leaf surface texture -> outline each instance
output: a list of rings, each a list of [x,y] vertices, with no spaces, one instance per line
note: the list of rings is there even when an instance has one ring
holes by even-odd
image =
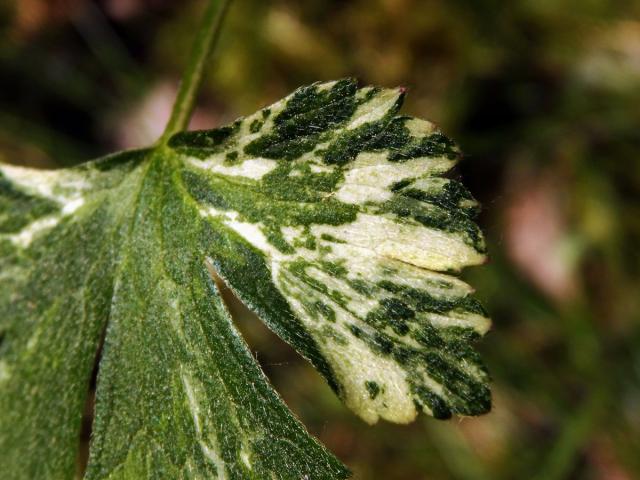
[[[73,478],[80,423],[97,351],[102,347],[97,385],[94,427],[86,478],[279,478],[347,478],[348,470],[306,432],[273,390],[233,324],[212,278],[214,271],[273,330],[313,364],[350,409],[370,424],[382,419],[406,424],[421,410],[438,418],[485,413],[490,407],[488,375],[472,345],[491,325],[469,287],[452,273],[485,260],[484,240],[474,221],[478,204],[459,182],[442,177],[461,157],[456,146],[429,122],[397,114],[405,92],[399,89],[360,88],[350,79],[302,87],[288,97],[230,125],[215,130],[178,133],[164,146],[116,154],[69,169],[42,171],[0,164],[0,446],[4,471],[16,478]]]

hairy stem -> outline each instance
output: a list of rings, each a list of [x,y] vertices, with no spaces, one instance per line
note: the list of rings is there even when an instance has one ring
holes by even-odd
[[[165,143],[174,134],[187,128],[195,103],[196,96],[203,79],[206,64],[218,40],[225,15],[232,0],[210,0],[203,16],[202,22],[198,30],[187,68],[184,73],[172,111],[171,116],[159,141],[161,143]]]

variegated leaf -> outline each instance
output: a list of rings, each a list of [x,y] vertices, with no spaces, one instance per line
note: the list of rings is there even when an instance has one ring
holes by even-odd
[[[4,469],[17,478],[68,478],[73,475],[80,419],[97,350],[105,338],[98,376],[96,413],[87,478],[345,478],[347,470],[305,432],[269,385],[232,323],[210,275],[215,272],[278,334],[312,362],[347,405],[366,421],[410,422],[420,409],[439,418],[483,413],[491,407],[486,372],[470,343],[488,330],[489,321],[467,285],[450,273],[485,261],[483,238],[473,220],[478,205],[460,183],[442,177],[460,157],[455,145],[427,121],[398,115],[404,91],[358,87],[351,79],[303,87],[280,102],[218,130],[178,133],[164,146],[111,156],[66,170],[39,171],[9,166],[0,167],[0,447]]]

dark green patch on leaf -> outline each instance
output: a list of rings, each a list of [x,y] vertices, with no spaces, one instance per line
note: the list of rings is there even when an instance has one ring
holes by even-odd
[[[380,388],[378,384],[374,381],[365,381],[365,386],[369,393],[369,395],[372,400],[376,398],[380,392]]]

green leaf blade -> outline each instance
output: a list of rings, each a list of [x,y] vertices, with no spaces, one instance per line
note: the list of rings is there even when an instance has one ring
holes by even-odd
[[[346,470],[308,435],[275,394],[236,331],[209,274],[204,256],[198,254],[204,226],[190,203],[183,198],[177,184],[172,182],[171,162],[159,155],[146,172],[137,206],[140,217],[135,220],[122,257],[114,304],[107,335],[98,383],[94,440],[87,478],[154,478],[162,473],[168,478],[286,478],[307,476],[311,478],[345,478]],[[291,443],[306,451],[306,462],[301,462],[298,452],[288,447]],[[279,462],[286,462],[291,470],[282,472]]]
[[[283,339],[292,345],[320,371],[349,408],[366,421],[411,422],[420,410],[439,418],[484,413],[490,406],[488,375],[472,345],[491,325],[469,287],[450,273],[485,260],[483,237],[473,221],[478,205],[462,185],[442,177],[459,159],[457,147],[428,122],[398,115],[404,92],[398,89],[360,88],[350,79],[304,87],[272,106],[217,130],[180,133],[155,148],[117,154],[70,169],[46,172],[0,165],[0,447],[14,478],[70,478],[74,472],[80,421],[94,359],[102,338],[94,424],[87,478],[347,478],[348,470],[305,431],[269,384],[231,320],[212,279],[214,271]]]
[[[483,237],[473,221],[477,205],[461,184],[439,177],[457,163],[458,149],[429,122],[397,115],[404,94],[401,90],[357,89],[351,80],[305,86],[286,99],[219,131],[181,133],[168,143],[184,157],[184,185],[216,230],[228,229],[229,250],[242,251],[248,243],[264,261],[264,266],[250,268],[271,274],[254,276],[258,286],[247,285],[246,278],[252,276],[246,260],[213,254],[215,268],[241,298],[263,317],[270,326],[317,366],[351,409],[373,424],[379,417],[402,423],[413,420],[419,408],[444,419],[455,413],[470,415],[488,411],[490,403],[486,371],[469,344],[489,329],[489,320],[471,297],[472,289],[446,272],[485,261]],[[274,299],[273,285],[289,308],[269,315],[268,303]],[[267,299],[259,291],[271,291]]]
[[[30,222],[17,231],[4,228],[0,231],[0,243],[3,254],[0,260],[0,330],[3,340],[0,349],[0,449],[3,453],[3,469],[17,478],[68,478],[74,474],[80,424],[90,377],[102,332],[106,324],[111,301],[115,251],[111,242],[114,233],[108,206],[103,205],[91,210],[84,209],[84,190],[90,186],[86,177],[74,171],[44,172],[7,166],[0,169],[3,180],[0,197],[15,199],[15,192],[19,191],[22,204],[32,206]],[[45,202],[52,207],[44,211],[39,208]],[[8,210],[2,209],[0,217]]]

